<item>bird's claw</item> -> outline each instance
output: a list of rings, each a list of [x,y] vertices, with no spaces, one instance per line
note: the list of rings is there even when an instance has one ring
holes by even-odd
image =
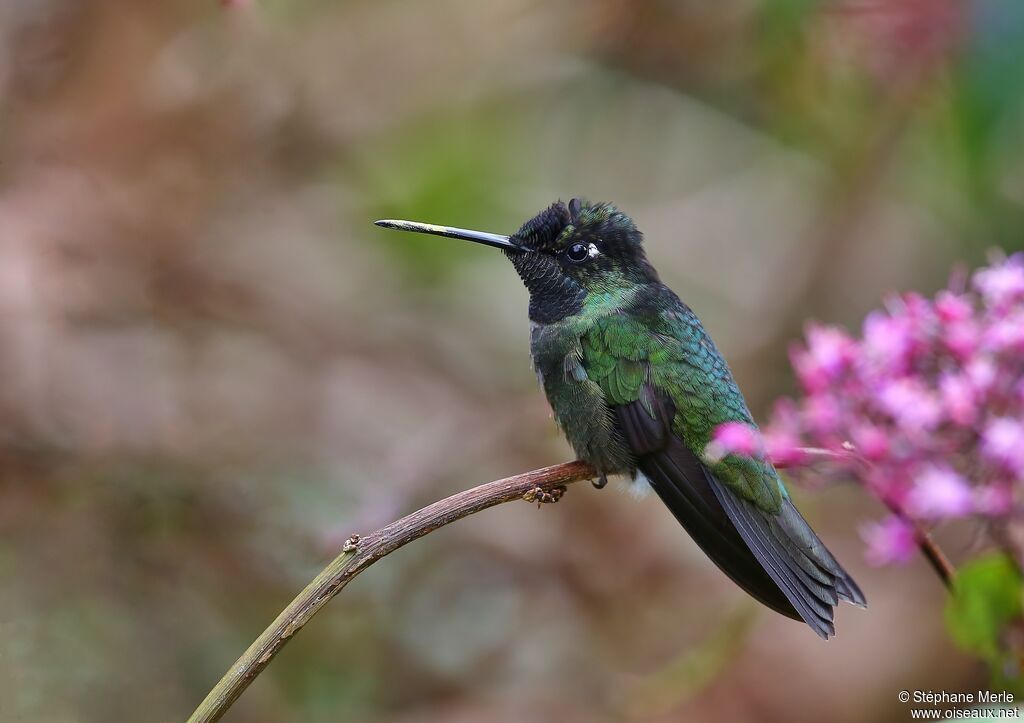
[[[549,492],[538,486],[523,495],[523,500],[531,503],[536,501],[538,508],[543,504],[552,504],[558,502],[565,493],[567,488],[564,486],[553,487]]]
[[[595,489],[602,489],[606,486],[608,482],[606,474],[602,473],[599,478],[592,481],[592,484]]]

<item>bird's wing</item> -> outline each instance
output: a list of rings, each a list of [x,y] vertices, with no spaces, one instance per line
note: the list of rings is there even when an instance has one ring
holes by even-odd
[[[699,457],[715,425],[728,421],[753,421],[724,361],[696,320],[677,317],[685,312],[660,312],[658,320],[632,314],[606,317],[584,338],[581,363],[590,379],[599,384],[615,417],[619,431],[653,488],[706,554],[741,587],[764,604],[789,617],[806,621],[822,638],[833,634],[833,607],[840,598],[863,606],[864,596],[792,504],[771,464],[731,457],[711,466]]]
[[[649,310],[641,306],[631,313],[607,315],[597,320],[591,331],[582,338],[582,364],[589,378],[601,386],[608,404],[614,407],[639,401],[650,409],[650,401],[641,393],[647,384],[672,401],[675,412],[668,424],[697,457],[701,458],[715,428],[721,424],[734,421],[756,426],[727,364],[695,315],[668,290],[670,304],[654,304]],[[787,493],[773,467],[765,461],[739,456],[729,456],[709,466],[716,479],[738,496],[769,512],[778,512]]]

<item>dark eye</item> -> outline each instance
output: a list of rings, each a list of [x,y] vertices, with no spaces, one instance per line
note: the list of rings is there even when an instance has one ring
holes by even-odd
[[[590,250],[588,245],[581,243],[575,243],[567,248],[565,252],[567,258],[572,262],[579,263],[584,261],[590,257]]]

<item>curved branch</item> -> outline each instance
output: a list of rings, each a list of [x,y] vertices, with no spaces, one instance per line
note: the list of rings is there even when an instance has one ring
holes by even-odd
[[[354,577],[378,560],[405,545],[447,524],[490,507],[519,499],[539,503],[557,501],[567,484],[596,477],[595,469],[583,462],[575,461],[536,470],[519,475],[483,484],[434,503],[364,537],[352,534],[340,553],[280,614],[233,665],[188,719],[188,723],[211,723],[220,719],[224,714],[288,641],[335,595]]]

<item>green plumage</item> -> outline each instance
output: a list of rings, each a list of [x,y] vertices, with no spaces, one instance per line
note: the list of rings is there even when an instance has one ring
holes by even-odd
[[[631,315],[627,307],[593,320],[582,334],[583,367],[588,377],[600,386],[607,404],[621,406],[640,400],[642,386],[647,382],[670,397],[677,409],[671,426],[696,456],[701,458],[716,426],[733,420],[753,425],[753,419],[725,361],[690,309],[658,310],[646,315]],[[772,465],[742,457],[729,456],[709,466],[719,480],[735,492],[767,512],[778,513],[784,491],[782,483]],[[553,380],[549,388],[561,384],[565,380]]]
[[[731,421],[755,426],[752,416],[727,364],[695,314],[658,277],[642,250],[641,238],[630,219],[610,206],[555,206],[526,224],[511,240],[523,251],[506,251],[530,291],[531,348],[534,364],[556,419],[578,456],[594,465],[604,478],[607,474],[644,475],[664,502],[714,562],[757,599],[784,614],[805,620],[823,638],[833,634],[832,608],[840,598],[863,605],[864,596],[795,509],[774,466],[763,460],[731,455],[713,461],[703,455],[716,427]]]
[[[631,466],[628,453],[612,440],[610,426],[603,423],[607,407],[640,402],[645,384],[667,395],[676,406],[672,427],[696,456],[701,457],[715,427],[728,421],[755,423],[725,361],[695,315],[667,289],[624,286],[614,293],[602,288],[595,303],[589,293],[580,312],[535,329],[531,351],[556,418],[576,452],[606,473],[627,472]],[[717,477],[733,491],[768,512],[777,513],[786,491],[772,465],[734,455],[709,465]],[[669,308],[649,308],[652,302],[668,304]]]

